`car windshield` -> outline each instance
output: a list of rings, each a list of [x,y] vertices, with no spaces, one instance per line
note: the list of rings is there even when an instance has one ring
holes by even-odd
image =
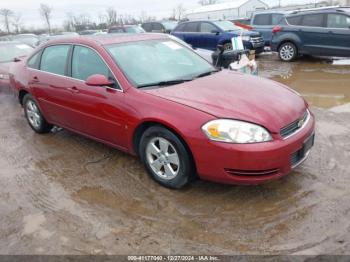
[[[232,22],[228,21],[217,21],[213,23],[224,31],[232,31],[241,30],[243,29],[233,24]]]
[[[170,39],[157,40],[133,42],[121,44],[108,45],[106,48],[119,66],[134,85],[139,88],[150,86],[159,86],[169,84],[169,85],[191,80],[204,74],[209,74],[215,71],[214,67],[205,60],[188,48]]]
[[[176,22],[170,21],[168,22],[162,22],[163,26],[167,29],[165,30],[172,30],[176,27],[178,23]]]
[[[11,43],[12,44],[0,44],[0,63],[10,62],[13,61],[14,58],[27,55],[33,50],[33,48],[26,44],[22,44],[22,43],[15,44]]]
[[[18,36],[14,36],[13,39],[14,40],[22,42],[28,44],[32,46],[35,46],[39,39],[39,38],[34,36],[20,35],[16,35]]]
[[[145,32],[141,27],[137,26],[129,26],[131,27],[126,27],[126,32],[129,33],[143,33]]]

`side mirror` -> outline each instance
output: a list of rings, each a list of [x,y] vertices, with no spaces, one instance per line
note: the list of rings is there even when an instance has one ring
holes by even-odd
[[[219,35],[220,33],[220,32],[216,30],[212,30],[211,32],[212,34]]]
[[[94,74],[96,75],[91,75],[90,78],[89,76],[85,82],[86,85],[93,86],[109,86],[113,85],[113,82],[107,79],[107,77],[103,75],[99,74]]]

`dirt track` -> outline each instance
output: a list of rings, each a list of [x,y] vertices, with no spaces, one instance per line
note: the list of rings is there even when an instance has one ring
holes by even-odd
[[[350,107],[349,103],[350,82],[349,67],[334,67],[330,65],[320,65],[319,61],[307,63],[301,62],[284,66],[292,66],[292,76],[285,77],[285,70],[273,58],[261,57],[261,74],[289,84],[305,95],[314,106],[322,106],[326,108],[312,107],[317,119],[316,145],[308,160],[292,174],[278,181],[255,187],[228,186],[199,181],[185,190],[173,191],[161,187],[150,179],[137,159],[103,145],[63,130],[57,130],[51,134],[42,136],[34,134],[24,119],[22,110],[13,97],[1,90],[0,97],[1,119],[0,117],[0,254],[7,254],[209,254],[350,254]],[[323,95],[319,96],[320,91],[313,92],[312,86],[301,81],[320,82],[330,67],[336,83],[329,81],[328,90],[321,84]]]

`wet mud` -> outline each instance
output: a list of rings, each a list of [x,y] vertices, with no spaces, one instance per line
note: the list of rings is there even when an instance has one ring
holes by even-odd
[[[349,101],[350,89],[349,68],[345,66],[336,66],[317,60],[287,64],[282,64],[272,56],[259,57],[260,74],[287,84],[304,95],[308,99],[317,118],[316,142],[309,159],[286,178],[263,185],[250,187],[221,185],[199,180],[186,189],[177,191],[166,189],[153,182],[147,175],[138,159],[101,144],[57,128],[49,135],[37,135],[30,129],[16,100],[8,92],[0,91],[0,185],[0,254],[204,254],[350,254],[350,110]],[[286,77],[286,72],[293,72]]]

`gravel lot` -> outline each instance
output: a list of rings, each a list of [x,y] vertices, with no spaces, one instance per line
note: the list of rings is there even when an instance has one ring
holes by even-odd
[[[168,190],[154,183],[146,174],[138,159],[127,155],[116,150],[66,131],[57,129],[53,133],[42,136],[34,134],[25,121],[22,110],[15,99],[4,90],[0,90],[0,107],[2,111],[0,121],[0,254],[208,254],[350,254],[350,66],[329,64],[326,60],[312,59],[287,64],[279,62],[273,54],[259,57],[260,75],[285,83],[303,94],[310,103],[317,118],[316,143],[310,158],[290,175],[280,180],[256,187],[230,186],[198,181],[188,188],[178,191]]]

